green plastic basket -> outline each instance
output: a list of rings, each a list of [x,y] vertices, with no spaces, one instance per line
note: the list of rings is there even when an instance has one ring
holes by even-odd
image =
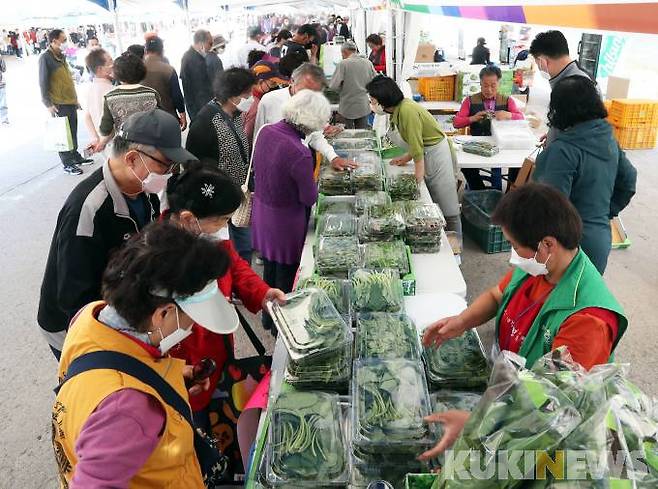
[[[490,189],[492,190],[467,191],[464,195],[462,210],[462,220],[464,233],[473,239],[488,254],[509,251],[512,245],[505,239],[500,226],[494,225],[491,221],[491,216],[496,206],[503,195],[502,191]]]

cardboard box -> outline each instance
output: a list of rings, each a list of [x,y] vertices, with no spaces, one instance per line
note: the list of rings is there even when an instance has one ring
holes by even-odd
[[[609,76],[608,79],[606,95],[606,99],[624,98],[628,98],[630,87],[630,79],[612,76]]]
[[[436,51],[436,47],[430,43],[423,43],[418,46],[416,54],[415,63],[430,63],[434,61],[434,52]]]

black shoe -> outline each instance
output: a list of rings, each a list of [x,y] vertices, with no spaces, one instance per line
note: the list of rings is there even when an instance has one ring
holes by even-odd
[[[76,162],[77,165],[84,166],[88,166],[94,164],[94,160],[89,158],[85,158],[77,161]]]
[[[79,175],[83,174],[83,170],[82,170],[75,164],[70,164],[72,165],[68,165],[64,166],[64,172],[71,175]]]

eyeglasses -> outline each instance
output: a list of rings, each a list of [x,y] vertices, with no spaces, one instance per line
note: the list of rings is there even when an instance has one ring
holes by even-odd
[[[136,150],[137,152],[150,158],[155,161],[162,166],[167,168],[165,174],[172,173],[172,172],[178,165],[178,163],[165,162],[161,160],[150,154],[140,150]]]

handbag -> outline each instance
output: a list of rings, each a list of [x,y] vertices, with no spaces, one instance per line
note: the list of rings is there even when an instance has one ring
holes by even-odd
[[[248,164],[248,169],[245,180],[241,187],[243,194],[243,198],[242,202],[231,218],[232,224],[237,227],[248,227],[251,221],[252,201],[252,193],[249,187],[252,167],[253,157],[249,158],[246,150],[234,124],[230,117],[223,111],[217,102],[211,101],[210,103],[217,111],[223,119],[231,131],[237,143],[243,162]]]
[[[73,144],[68,117],[63,116],[61,117],[57,116],[55,117],[51,117],[46,120],[43,142],[43,148],[45,151],[64,152],[73,150]]]
[[[228,356],[214,394],[210,404],[210,419],[214,438],[218,440],[219,448],[230,459],[226,477],[228,481],[240,479],[245,470],[237,437],[237,420],[258,384],[271,368],[272,357],[266,355],[266,350],[248,322],[240,311],[236,308],[240,322],[252,345],[257,352],[256,356],[240,359],[236,359],[233,354],[233,349],[229,340],[229,335],[224,335],[225,346]]]
[[[79,374],[88,370],[105,369],[120,371],[137,379],[153,388],[165,402],[180,414],[191,426],[194,436],[194,447],[201,470],[204,483],[207,488],[213,488],[224,481],[228,466],[228,459],[218,448],[215,440],[194,426],[191,409],[187,401],[167,382],[154,370],[144,363],[129,355],[113,351],[96,351],[82,355],[74,360],[69,366],[63,380],[54,390],[56,394],[67,381]]]

